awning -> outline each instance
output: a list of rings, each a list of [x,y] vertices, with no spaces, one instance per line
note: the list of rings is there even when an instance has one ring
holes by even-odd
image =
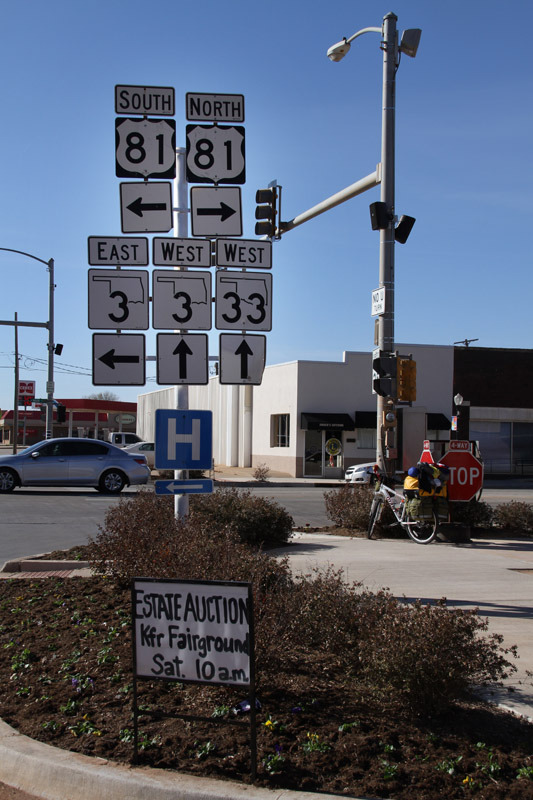
[[[427,413],[427,430],[451,430],[451,422],[444,414],[440,413]]]
[[[377,425],[377,412],[373,411],[355,411],[355,428],[362,428],[375,429]]]
[[[335,413],[301,412],[301,430],[321,430],[326,429],[347,430],[351,431],[355,428],[353,419],[349,414]]]

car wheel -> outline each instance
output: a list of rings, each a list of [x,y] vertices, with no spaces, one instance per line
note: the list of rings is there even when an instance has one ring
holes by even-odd
[[[98,489],[102,492],[109,494],[119,494],[127,483],[124,474],[118,470],[109,470],[101,476]]]
[[[0,469],[0,492],[5,493],[12,492],[17,485],[18,481],[16,475],[12,470],[8,469]]]

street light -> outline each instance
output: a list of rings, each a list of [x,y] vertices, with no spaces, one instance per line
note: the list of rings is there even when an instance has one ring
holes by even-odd
[[[396,73],[399,63],[399,54],[403,52],[410,57],[415,57],[421,36],[421,29],[410,29],[403,32],[400,44],[398,45],[397,16],[390,11],[383,19],[382,28],[370,27],[359,30],[349,38],[345,38],[328,49],[327,55],[330,60],[338,62],[349,52],[351,42],[365,33],[374,32],[382,34],[381,48],[383,53],[382,131],[381,148],[381,183],[380,200],[385,211],[385,223],[380,229],[379,288],[385,288],[385,312],[377,318],[377,348],[386,355],[394,353],[394,273],[395,217],[395,83]],[[386,458],[391,460],[394,456],[394,448],[390,447],[384,453],[382,432],[385,404],[387,399],[377,394],[377,427],[376,460],[380,469],[384,469]]]
[[[54,395],[54,352],[56,348],[54,344],[54,292],[55,288],[54,277],[54,259],[50,259],[45,261],[31,254],[15,249],[0,247],[1,251],[13,252],[27,257],[46,265],[49,275],[49,317],[47,323],[16,322],[0,322],[0,324],[10,324],[34,327],[46,327],[48,330],[48,378],[46,386],[47,398],[46,409],[46,439],[52,438]],[[62,345],[57,345],[58,356],[62,349]],[[14,430],[14,439],[18,432]]]

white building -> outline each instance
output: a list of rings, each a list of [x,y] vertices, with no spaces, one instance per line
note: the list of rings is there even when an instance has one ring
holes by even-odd
[[[261,386],[221,385],[216,377],[211,378],[208,386],[189,386],[189,409],[212,409],[214,434],[213,457],[215,464],[247,467],[262,464],[291,476],[340,477],[347,465],[374,460],[376,450],[376,395],[371,391],[372,354],[367,352],[345,352],[341,362],[297,361],[265,367]],[[412,355],[417,364],[417,399],[413,406],[399,408],[398,445],[402,464],[410,465],[419,459],[424,439],[443,440],[449,439],[454,373],[454,346],[396,345],[401,354]],[[154,413],[157,408],[176,408],[175,389],[171,387],[139,395],[137,433],[145,440],[154,440]]]

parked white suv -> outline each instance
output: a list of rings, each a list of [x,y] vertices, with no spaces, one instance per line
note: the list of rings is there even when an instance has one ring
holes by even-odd
[[[128,445],[137,443],[143,441],[140,437],[133,433],[125,432],[113,432],[108,435],[108,441],[116,446],[123,448]]]

